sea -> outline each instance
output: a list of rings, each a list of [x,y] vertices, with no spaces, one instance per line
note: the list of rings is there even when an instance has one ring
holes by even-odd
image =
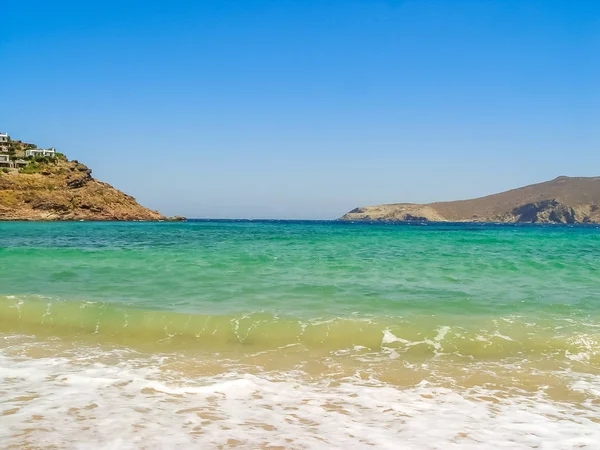
[[[492,224],[400,224],[284,221],[205,221],[181,223],[0,223],[0,447],[35,449],[338,449],[600,449],[600,229],[596,226]]]

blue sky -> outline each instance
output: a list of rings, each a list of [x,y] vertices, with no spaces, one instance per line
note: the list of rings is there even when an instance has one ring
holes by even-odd
[[[186,1],[66,1],[2,0],[1,15],[0,130],[40,146],[52,146],[93,168],[95,176],[136,197],[141,203],[169,215],[182,214],[189,217],[334,218],[357,206],[393,202],[423,202],[469,198],[564,175],[600,176],[600,1],[524,0],[424,0],[402,1],[354,0],[290,1],[286,0]]]

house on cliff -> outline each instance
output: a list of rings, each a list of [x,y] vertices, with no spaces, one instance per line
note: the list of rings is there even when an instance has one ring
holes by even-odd
[[[28,162],[22,159],[11,159],[9,155],[7,154],[0,154],[0,167],[7,168],[18,168],[25,167],[28,163]]]
[[[54,157],[56,156],[56,152],[54,148],[45,149],[33,148],[34,149],[29,149],[25,151],[25,157]]]
[[[1,133],[0,131],[0,152],[8,152],[9,150],[9,141],[10,139],[7,133]]]

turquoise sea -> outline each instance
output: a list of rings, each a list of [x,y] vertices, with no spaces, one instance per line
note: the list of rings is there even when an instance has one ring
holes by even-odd
[[[596,226],[460,224],[373,224],[328,222],[256,221],[192,221],[185,223],[0,223],[0,443],[17,448],[410,448],[541,448],[545,449],[600,448],[600,229]]]

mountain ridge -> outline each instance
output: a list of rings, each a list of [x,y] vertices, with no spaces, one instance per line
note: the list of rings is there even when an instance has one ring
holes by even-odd
[[[552,180],[472,199],[422,204],[408,203],[397,203],[362,207],[356,208],[342,216],[339,220],[352,221],[377,221],[392,222],[415,221],[456,222],[489,222],[556,223],[600,223],[600,176],[592,177],[576,177],[560,176]]]

